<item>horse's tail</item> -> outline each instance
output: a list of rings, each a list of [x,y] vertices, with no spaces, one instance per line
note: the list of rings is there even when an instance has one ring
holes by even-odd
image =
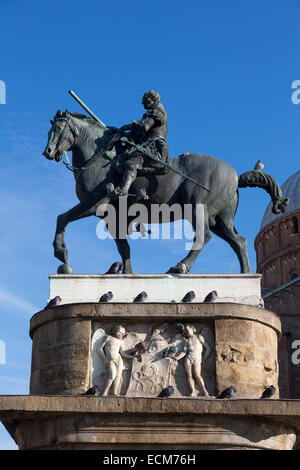
[[[269,174],[259,171],[254,170],[246,172],[239,176],[238,183],[238,187],[242,188],[245,187],[258,187],[262,188],[267,191],[271,198],[273,203],[272,211],[274,214],[285,213],[285,208],[289,203],[289,198],[283,198],[282,192],[280,187],[274,178],[272,178]]]

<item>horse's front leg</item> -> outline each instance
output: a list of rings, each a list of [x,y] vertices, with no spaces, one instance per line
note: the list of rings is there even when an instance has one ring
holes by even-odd
[[[61,214],[57,217],[57,221],[55,237],[53,242],[54,250],[54,256],[63,263],[66,264],[68,263],[68,250],[66,249],[66,245],[64,239],[65,228],[69,222],[68,212]]]
[[[95,194],[90,194],[87,198],[65,213],[61,214],[57,217],[57,223],[55,236],[53,244],[54,248],[54,256],[58,259],[64,264],[59,268],[58,272],[62,274],[63,273],[68,273],[72,272],[72,268],[68,264],[68,251],[64,240],[64,236],[66,227],[70,222],[96,214],[97,205],[99,204],[99,195]]]

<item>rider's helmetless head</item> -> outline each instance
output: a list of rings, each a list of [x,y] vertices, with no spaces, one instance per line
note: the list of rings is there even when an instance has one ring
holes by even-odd
[[[161,100],[159,93],[153,90],[147,92],[143,95],[142,104],[144,105],[145,109],[149,109],[158,104]]]

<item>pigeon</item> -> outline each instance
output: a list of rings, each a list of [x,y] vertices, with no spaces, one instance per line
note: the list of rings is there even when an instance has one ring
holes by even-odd
[[[230,386],[221,392],[221,394],[216,398],[221,399],[229,398],[227,399],[229,399],[234,397],[236,393],[236,388],[234,386]]]
[[[174,390],[173,386],[169,386],[165,388],[160,392],[161,393],[157,396],[160,398],[167,398],[173,395],[174,394]]]
[[[177,348],[176,347],[171,345],[172,346],[167,347],[161,351],[161,356],[162,358],[175,357],[177,350]]]
[[[186,333],[185,326],[181,323],[177,322],[174,324],[174,328],[184,337],[186,337]]]
[[[110,301],[113,297],[113,295],[111,291],[108,292],[104,294],[100,297],[99,303],[105,303]]]
[[[195,292],[193,291],[189,291],[183,298],[181,301],[183,303],[188,303],[192,302],[192,301],[195,297]]]
[[[205,298],[203,302],[204,303],[211,303],[215,301],[217,299],[218,295],[216,291],[213,291],[209,293]]]
[[[264,165],[262,161],[263,160],[258,160],[254,167],[254,170],[257,171],[262,171],[264,167]]]
[[[50,308],[58,306],[61,302],[62,300],[60,296],[57,296],[55,297],[49,301],[45,308]]]
[[[144,302],[146,300],[148,296],[146,292],[144,291],[141,292],[141,293],[137,295],[133,301],[133,303],[137,303]]]
[[[134,346],[134,352],[140,354],[146,353],[149,350],[150,344],[148,341],[145,340],[138,343]]]
[[[100,396],[101,394],[100,395],[100,390],[98,386],[96,385],[90,388],[84,393],[80,394],[83,396]]]
[[[114,262],[109,269],[105,274],[120,274],[123,268],[123,263],[119,262]]]
[[[275,387],[272,385],[270,386],[269,387],[265,389],[260,398],[263,399],[271,398],[275,393],[276,391]]]

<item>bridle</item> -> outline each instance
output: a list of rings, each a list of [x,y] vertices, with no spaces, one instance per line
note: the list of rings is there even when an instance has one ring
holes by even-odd
[[[77,128],[76,127],[71,125],[70,120],[70,114],[65,118],[59,118],[55,119],[54,123],[60,122],[64,122],[64,126],[61,132],[56,145],[57,149],[57,151],[60,151],[60,144],[67,128],[68,127],[71,131],[73,135],[74,139],[74,143],[77,136],[78,137],[79,136],[79,132]]]
[[[67,155],[66,151],[61,152],[65,154],[67,161],[62,160],[62,162],[66,167],[69,170],[73,172],[78,171],[84,170],[88,168],[93,164],[108,151],[109,151],[115,142],[118,141],[123,134],[115,133],[114,135],[107,145],[103,149],[88,160],[84,166],[80,167],[75,167],[71,164]],[[55,122],[63,122],[65,123],[57,142],[57,151],[59,151],[60,144],[68,126],[74,137],[74,144],[76,138],[80,134],[77,127],[73,126],[70,121],[70,114],[65,118],[59,118],[55,119]]]

